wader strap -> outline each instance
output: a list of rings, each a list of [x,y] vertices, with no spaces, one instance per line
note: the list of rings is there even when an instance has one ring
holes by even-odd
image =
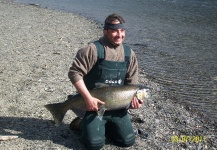
[[[128,62],[128,65],[130,61],[131,49],[128,47],[130,46],[128,46],[124,44],[123,44],[125,55],[125,62]]]
[[[105,51],[103,45],[98,41],[93,42],[95,45],[97,49],[98,60],[102,60],[100,61],[104,60],[105,56]]]
[[[104,60],[105,56],[105,51],[103,45],[99,42],[101,41],[97,41],[93,42],[95,45],[97,49],[98,59],[99,60]],[[128,45],[123,44],[125,56],[125,62],[128,62],[129,65],[130,60],[131,50]]]

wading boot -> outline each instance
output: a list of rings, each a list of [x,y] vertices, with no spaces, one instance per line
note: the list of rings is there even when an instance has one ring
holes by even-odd
[[[72,130],[80,131],[81,123],[81,121],[82,119],[78,117],[77,117],[73,120],[72,121],[70,124],[69,128]]]

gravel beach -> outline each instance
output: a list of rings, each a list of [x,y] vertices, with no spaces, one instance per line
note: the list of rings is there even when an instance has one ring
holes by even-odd
[[[79,134],[69,129],[69,123],[77,116],[69,110],[66,115],[62,124],[58,127],[54,126],[53,118],[49,112],[45,109],[44,105],[49,103],[62,102],[68,97],[66,96],[75,92],[75,90],[68,78],[68,70],[78,49],[85,46],[87,43],[97,39],[102,36],[102,32],[95,22],[74,14],[41,8],[36,5],[25,5],[13,3],[8,0],[0,0],[0,99],[0,135],[17,135],[18,139],[4,141],[0,141],[0,149],[4,150],[13,149],[59,149],[63,150],[68,149],[85,149],[84,145],[80,142]],[[130,114],[135,132],[136,136],[136,144],[128,148],[122,148],[116,147],[108,140],[103,149],[175,149],[203,150],[201,149],[213,150],[217,149],[217,140],[216,123],[198,114],[189,108],[175,102],[167,97],[167,93],[163,93],[160,85],[147,78],[143,71],[140,71],[140,82],[151,88],[151,97],[147,99],[142,109],[138,110],[131,110]]]

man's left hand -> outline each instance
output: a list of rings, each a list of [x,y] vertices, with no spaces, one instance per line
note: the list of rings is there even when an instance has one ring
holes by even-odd
[[[134,97],[131,103],[130,109],[136,109],[140,108],[143,104],[143,100],[140,100],[136,98],[138,97]]]

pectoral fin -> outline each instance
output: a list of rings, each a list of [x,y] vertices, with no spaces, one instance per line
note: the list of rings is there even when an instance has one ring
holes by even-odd
[[[101,121],[104,114],[104,112],[107,110],[104,108],[100,109],[99,109],[97,113],[98,115],[98,117]]]

